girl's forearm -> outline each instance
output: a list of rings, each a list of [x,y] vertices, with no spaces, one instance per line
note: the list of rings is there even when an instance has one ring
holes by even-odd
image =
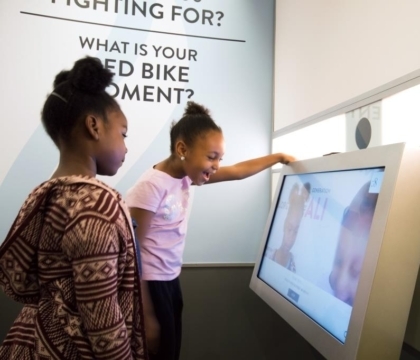
[[[240,180],[254,175],[278,163],[287,164],[295,160],[295,158],[289,155],[282,153],[277,153],[241,162],[231,166],[221,167],[215,174],[211,176],[209,183],[214,183],[223,181]]]

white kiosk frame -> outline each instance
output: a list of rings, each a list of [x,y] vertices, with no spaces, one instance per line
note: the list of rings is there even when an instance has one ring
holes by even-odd
[[[251,289],[258,295],[324,356],[329,360],[376,359],[399,359],[420,261],[420,149],[411,149],[401,143],[295,162],[288,166],[283,167],[258,254],[250,285]],[[385,167],[384,176],[373,219],[355,299],[353,305],[345,343],[339,341],[287,299],[272,288],[258,276],[276,209],[285,177],[289,175],[370,168]]]

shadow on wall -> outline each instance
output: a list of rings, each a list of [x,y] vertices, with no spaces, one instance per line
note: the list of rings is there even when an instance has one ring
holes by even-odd
[[[272,360],[276,359],[289,360],[320,360],[324,358],[249,288],[253,267],[198,268],[188,267],[183,269],[181,276],[181,282],[184,298],[183,339],[181,354],[181,360]]]

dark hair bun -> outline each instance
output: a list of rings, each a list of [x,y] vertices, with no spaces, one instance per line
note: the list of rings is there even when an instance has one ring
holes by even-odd
[[[61,84],[68,80],[68,77],[70,72],[68,71],[61,71],[55,78],[53,85],[54,89]]]
[[[205,115],[209,116],[210,114],[209,110],[203,106],[192,101],[188,101],[184,111],[184,115],[182,116],[195,115]]]
[[[90,57],[86,57],[75,62],[73,69],[69,73],[67,79],[76,89],[89,93],[98,93],[104,91],[111,83],[113,76],[112,72],[110,70],[106,69],[98,58]]]

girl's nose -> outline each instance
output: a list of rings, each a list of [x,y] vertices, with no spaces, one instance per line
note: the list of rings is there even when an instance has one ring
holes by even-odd
[[[220,160],[216,159],[213,163],[212,167],[216,172],[219,168],[220,164]]]

